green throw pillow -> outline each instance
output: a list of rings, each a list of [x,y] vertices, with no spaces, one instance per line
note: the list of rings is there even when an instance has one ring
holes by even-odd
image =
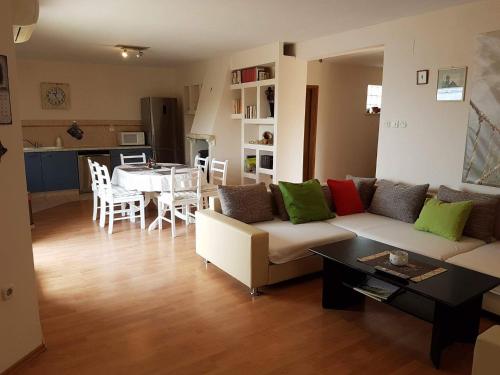
[[[418,230],[429,232],[457,242],[461,239],[463,230],[473,206],[473,201],[466,201],[451,203],[446,203],[434,198],[428,198],[414,226]]]
[[[286,209],[290,217],[290,221],[294,224],[304,223],[314,221],[319,221],[329,219],[335,216],[328,207],[319,181],[314,179],[301,183],[279,182],[279,187],[282,193]]]

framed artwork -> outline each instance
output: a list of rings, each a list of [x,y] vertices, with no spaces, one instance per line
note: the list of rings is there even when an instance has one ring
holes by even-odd
[[[7,56],[0,55],[0,125],[7,125],[12,124],[12,119],[11,106],[10,95],[9,82],[8,67]]]
[[[41,85],[41,97],[42,109],[60,109],[62,110],[69,109],[71,104],[70,92],[70,88],[69,84],[65,83],[56,83],[43,82]]]
[[[436,97],[437,101],[463,101],[464,99],[466,82],[467,74],[467,67],[462,67],[458,68],[453,68],[439,69],[438,72],[437,93]]]
[[[469,113],[465,152],[462,177],[462,181],[467,183],[500,187],[500,105],[500,88],[497,80],[500,75],[500,67],[498,63],[500,59],[500,30],[479,35],[477,39],[475,59],[475,66],[471,79],[471,92],[469,106]]]
[[[429,70],[420,70],[418,71],[417,72],[417,77],[416,84],[419,85],[423,85],[428,84],[429,76]]]

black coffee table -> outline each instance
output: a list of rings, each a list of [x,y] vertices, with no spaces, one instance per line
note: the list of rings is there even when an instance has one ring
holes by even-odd
[[[323,285],[322,306],[328,309],[349,309],[363,305],[365,296],[351,288],[362,283],[368,275],[400,287],[400,291],[392,298],[383,302],[433,324],[430,357],[435,367],[439,368],[442,350],[454,341],[465,342],[474,342],[478,334],[483,294],[499,285],[500,279],[418,254],[409,252],[409,259],[445,268],[447,271],[420,282],[405,281],[377,271],[372,267],[356,259],[388,250],[400,250],[395,247],[361,237],[311,248],[310,251],[323,257]]]

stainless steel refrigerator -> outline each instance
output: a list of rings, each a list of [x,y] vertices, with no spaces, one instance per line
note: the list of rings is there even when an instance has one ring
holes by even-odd
[[[153,156],[157,162],[180,163],[184,163],[184,134],[178,111],[177,98],[168,98],[148,97],[141,99],[141,111],[142,121],[146,135],[146,142],[153,148]]]

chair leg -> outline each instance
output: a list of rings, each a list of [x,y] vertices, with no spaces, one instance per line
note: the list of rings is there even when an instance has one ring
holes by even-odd
[[[110,202],[109,209],[109,218],[108,233],[111,234],[113,233],[114,217],[114,206],[113,202]]]
[[[97,194],[94,190],[93,195],[93,221],[96,221],[97,217],[98,203],[99,203],[98,200],[99,199]]]
[[[100,199],[100,220],[99,224],[101,228],[104,228],[105,226],[106,214],[106,202],[104,199]]]
[[[185,217],[186,229],[190,224],[190,205],[187,204],[183,206],[184,208],[183,207]]]
[[[175,214],[176,210],[175,206],[173,204],[170,206],[171,224],[172,237],[176,237],[176,218]]]
[[[145,206],[144,199],[143,197],[140,201],[140,215],[141,229],[144,230],[145,228]]]
[[[161,231],[163,226],[163,203],[160,201],[158,201],[157,204],[158,215],[157,216],[158,226],[158,230]]]
[[[131,223],[135,223],[135,202],[131,203],[129,203],[129,211],[130,221]]]

